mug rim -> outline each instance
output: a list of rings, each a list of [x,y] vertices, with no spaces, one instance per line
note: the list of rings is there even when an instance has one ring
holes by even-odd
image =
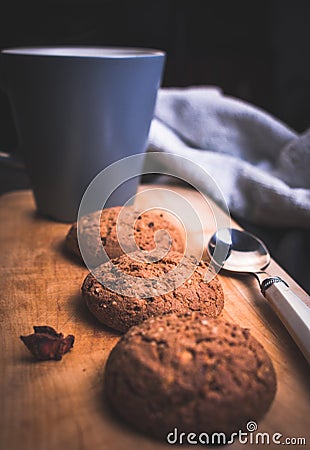
[[[52,57],[95,58],[110,59],[137,58],[144,57],[165,56],[165,51],[149,48],[138,47],[116,46],[61,46],[25,46],[8,48],[1,50],[1,54],[21,56],[31,56]]]

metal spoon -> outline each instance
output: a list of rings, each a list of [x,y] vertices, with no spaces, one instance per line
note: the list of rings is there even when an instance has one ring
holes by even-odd
[[[245,273],[251,273],[256,277],[260,285],[261,291],[285,326],[303,353],[310,365],[310,308],[298,297],[291,291],[287,283],[278,276],[270,276],[264,271],[268,266],[270,262],[270,255],[264,243],[253,235],[247,232],[236,229],[221,229],[216,232],[209,241],[208,250],[213,262],[216,266],[232,272]]]

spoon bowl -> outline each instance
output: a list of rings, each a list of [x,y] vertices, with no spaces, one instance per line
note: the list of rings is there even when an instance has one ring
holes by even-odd
[[[247,232],[236,229],[223,229],[218,231],[210,238],[208,251],[216,264],[226,270],[240,273],[241,272],[257,272],[265,269],[269,265],[271,260],[269,252],[265,244],[255,236]],[[226,250],[226,257],[225,254],[225,248]]]

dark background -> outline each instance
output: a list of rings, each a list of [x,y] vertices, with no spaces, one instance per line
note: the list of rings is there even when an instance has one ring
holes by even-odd
[[[134,0],[130,1],[114,0],[50,0],[38,2],[17,2],[13,0],[0,6],[0,49],[13,46],[65,44],[139,46],[162,49],[167,52],[167,62],[162,86],[216,85],[221,87],[225,93],[244,99],[270,112],[296,130],[301,131],[308,127],[310,119],[310,65],[309,61],[310,27],[310,0],[304,0],[163,0]],[[0,98],[1,130],[1,145],[13,142],[14,129],[8,117],[3,93]]]
[[[167,52],[167,62],[162,86],[219,85],[225,93],[248,101],[271,113],[297,131],[302,132],[309,126],[310,120],[310,0],[213,0],[143,0],[122,1],[118,0],[69,0],[12,2],[2,2],[0,8],[0,49],[15,46],[40,45],[64,45],[133,46],[163,49]],[[309,239],[288,239],[292,255],[289,262],[279,247],[281,238],[297,230],[272,230],[262,229],[256,230],[272,247],[273,256],[296,278],[305,286],[309,285],[303,261],[298,252],[298,246],[310,248]],[[17,141],[7,99],[0,91],[0,149],[13,150]],[[28,179],[21,173],[17,175],[13,171],[0,169],[0,193],[13,188],[22,188],[28,185]]]

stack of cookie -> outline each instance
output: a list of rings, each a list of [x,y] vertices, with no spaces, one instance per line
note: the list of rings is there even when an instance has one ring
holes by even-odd
[[[89,245],[84,248],[83,257],[94,269],[87,275],[82,286],[82,296],[92,314],[102,323],[114,329],[125,333],[112,351],[107,363],[105,381],[107,399],[114,410],[127,422],[137,429],[159,438],[164,438],[176,428],[182,433],[223,433],[227,436],[244,428],[249,420],[259,420],[268,410],[276,391],[276,378],[272,363],[264,349],[247,330],[218,318],[224,308],[224,293],[218,277],[213,273],[210,278],[210,265],[184,255],[185,239],[169,212],[157,210],[148,211],[137,215],[132,207],[114,207],[86,216],[79,224],[79,234]],[[82,260],[77,239],[77,224],[73,224],[67,236],[66,245],[68,250]],[[128,254],[121,243],[134,239],[136,250]],[[157,237],[162,230],[166,231],[162,240]],[[103,253],[112,259],[103,263]]]
[[[97,212],[83,218],[79,225],[80,238],[86,242],[86,251],[83,255],[89,266],[95,267],[86,278],[82,287],[82,294],[88,308],[100,322],[118,331],[125,332],[132,326],[136,325],[150,317],[168,313],[185,313],[191,311],[200,311],[213,318],[219,316],[224,306],[224,296],[222,287],[218,278],[214,273],[211,282],[205,283],[206,276],[211,269],[202,261],[196,261],[190,257],[184,257],[185,238],[181,230],[173,220],[173,216],[166,211],[154,210],[136,214],[134,208],[129,206],[125,208],[117,207],[105,209],[101,214]],[[66,243],[67,249],[81,259],[77,236],[77,224],[73,224],[67,236]],[[124,253],[118,234],[121,229],[123,242],[127,243],[132,233],[138,250],[136,252]],[[158,289],[152,289],[157,279],[165,280],[166,284],[157,296]],[[102,264],[104,250],[110,259]],[[172,273],[180,279],[182,283],[176,283]],[[157,257],[161,249],[165,250],[162,257]]]

